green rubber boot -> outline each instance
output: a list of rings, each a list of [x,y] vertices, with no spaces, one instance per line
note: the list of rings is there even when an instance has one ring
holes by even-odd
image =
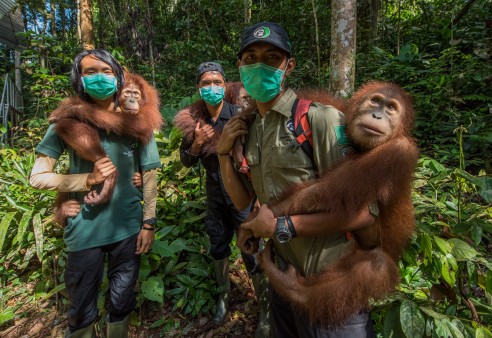
[[[122,321],[116,322],[109,322],[109,316],[107,317],[106,328],[106,338],[128,338],[129,314]]]
[[[265,275],[261,273],[262,274],[256,274],[251,276],[256,295],[258,305],[259,313],[259,318],[258,323],[255,334],[255,338],[266,338],[270,337],[270,293],[268,283]]]
[[[222,289],[222,291],[218,298],[216,305],[216,311],[215,315],[213,319],[216,324],[222,324],[225,320],[228,308],[228,303],[231,291],[231,288],[229,276],[229,257],[221,260],[215,260],[214,263],[216,280],[218,287]]]
[[[71,334],[69,329],[68,328],[65,334],[65,338],[95,338],[96,336],[94,328],[95,327],[95,323],[91,323],[88,327],[77,330],[72,333]]]

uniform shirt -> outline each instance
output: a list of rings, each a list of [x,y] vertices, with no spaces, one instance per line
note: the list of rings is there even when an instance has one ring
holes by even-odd
[[[187,168],[196,165],[200,159],[206,170],[206,185],[207,199],[211,199],[220,203],[225,198],[227,204],[231,206],[232,202],[223,185],[218,158],[216,154],[207,154],[200,152],[198,155],[192,154],[189,151],[193,143],[194,139],[190,140],[183,138],[180,148],[180,157],[182,162]],[[222,109],[218,117],[215,121],[210,117],[206,122],[214,128],[215,133],[221,133],[225,124],[237,113],[238,106],[230,104],[224,100]]]
[[[294,185],[310,179],[314,179],[316,174],[312,161],[295,140],[291,115],[291,110],[296,98],[295,93],[288,88],[277,103],[261,119],[258,114],[249,129],[245,146],[245,153],[250,169],[253,188],[261,204],[269,203],[281,197],[284,192]],[[351,148],[345,135],[345,122],[343,114],[333,107],[315,103],[309,107],[308,121],[312,130],[314,160],[320,174],[338,163]],[[295,238],[286,244],[279,244],[274,242],[276,253],[293,266],[303,275],[313,274],[322,271],[327,264],[344,254],[348,243],[343,233],[331,236],[301,237]]]
[[[134,139],[112,133],[108,134],[100,129],[99,134],[104,150],[118,170],[118,179],[110,202],[103,205],[90,206],[83,203],[83,198],[88,192],[70,192],[70,198],[76,199],[82,203],[81,212],[75,217],[67,219],[67,225],[64,232],[64,238],[68,251],[73,252],[117,242],[125,239],[139,232],[142,221],[142,193],[138,188],[134,187],[131,180],[134,173],[139,169],[150,170],[160,167],[160,161],[155,140],[153,137],[147,145],[140,144]],[[55,132],[54,124],[51,124],[43,139],[37,147],[36,151],[57,160],[65,150],[69,153],[70,164],[70,174],[88,173],[93,171],[93,163],[80,158]]]

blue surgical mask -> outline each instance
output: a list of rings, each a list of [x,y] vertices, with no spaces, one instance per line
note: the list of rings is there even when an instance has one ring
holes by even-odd
[[[104,100],[112,96],[117,90],[117,81],[116,77],[110,74],[98,73],[87,75],[82,77],[81,80],[84,90],[88,95],[95,99],[100,100]]]
[[[217,105],[223,100],[224,94],[224,87],[213,85],[209,86],[207,86],[199,88],[199,92],[202,99],[207,103],[212,106],[216,106]]]
[[[241,81],[243,84],[248,94],[254,99],[260,102],[267,102],[275,98],[282,90],[282,82],[285,74],[285,70],[280,69],[261,63],[257,63],[249,65],[241,66],[239,68]]]

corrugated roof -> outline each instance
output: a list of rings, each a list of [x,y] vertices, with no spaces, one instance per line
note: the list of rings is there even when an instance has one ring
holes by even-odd
[[[0,0],[0,42],[8,46],[8,47],[16,49],[25,47],[25,42],[24,38],[16,35],[16,33],[24,31],[24,27],[23,22],[21,15],[20,8],[16,6],[15,0]]]

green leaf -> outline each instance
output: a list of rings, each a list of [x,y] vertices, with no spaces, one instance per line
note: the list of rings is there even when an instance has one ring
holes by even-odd
[[[13,308],[8,308],[0,312],[0,325],[7,322],[11,320],[15,317]]]
[[[465,242],[461,240],[456,238],[453,238],[447,241],[453,245],[451,253],[455,257],[457,261],[465,261],[470,260],[474,258],[478,255],[478,252],[468,244]]]
[[[43,228],[41,220],[41,216],[40,213],[38,213],[34,215],[33,220],[33,228],[35,237],[36,247],[36,253],[38,258],[40,262],[43,262],[43,249],[44,243],[43,232]]]
[[[407,338],[418,338],[423,337],[425,329],[425,320],[417,305],[410,301],[403,301],[400,307],[400,322],[402,329],[404,333]]]
[[[452,248],[451,244],[447,242],[447,241],[436,236],[434,236],[434,241],[444,254],[450,253],[452,249]]]
[[[487,273],[486,280],[486,290],[489,295],[492,295],[492,271],[488,271]]]
[[[3,216],[1,223],[0,221],[0,252],[1,252],[5,239],[7,232],[8,229],[13,219],[17,213],[18,212],[10,212]]]
[[[57,285],[57,286],[47,293],[44,297],[46,299],[50,298],[50,297],[59,292],[65,289],[66,288],[65,283],[64,283]]]
[[[446,258],[442,260],[442,264],[441,271],[442,276],[447,283],[452,286],[455,283],[456,279],[455,272],[453,271],[453,267],[452,260],[448,259],[447,255]]]
[[[485,327],[480,327],[476,330],[475,334],[475,338],[492,338],[492,332]],[[0,322],[1,324],[1,320]]]
[[[143,296],[148,299],[154,301],[158,302],[162,304],[163,303],[164,287],[164,283],[162,279],[163,278],[156,277],[154,276],[143,282],[142,283],[141,287]]]
[[[385,315],[384,320],[383,337],[388,338],[394,338],[405,337],[401,327],[400,316],[400,311],[398,311],[398,307],[394,306],[388,310]]]
[[[142,255],[140,261],[139,279],[142,280],[146,280],[150,274],[151,272],[151,268],[148,257],[146,255]]]
[[[17,204],[17,202],[9,196],[5,194],[2,194],[13,207],[20,210],[25,212],[29,210],[27,207]]]
[[[441,164],[435,160],[431,160],[429,163],[429,166],[432,171],[433,171],[434,175],[436,175],[443,172],[446,172],[446,168]]]
[[[19,248],[17,249],[20,249],[22,244],[22,240],[24,236],[26,230],[32,217],[33,211],[34,210],[29,210],[23,214],[20,222],[19,223],[18,231],[16,236],[16,240],[19,244]]]

